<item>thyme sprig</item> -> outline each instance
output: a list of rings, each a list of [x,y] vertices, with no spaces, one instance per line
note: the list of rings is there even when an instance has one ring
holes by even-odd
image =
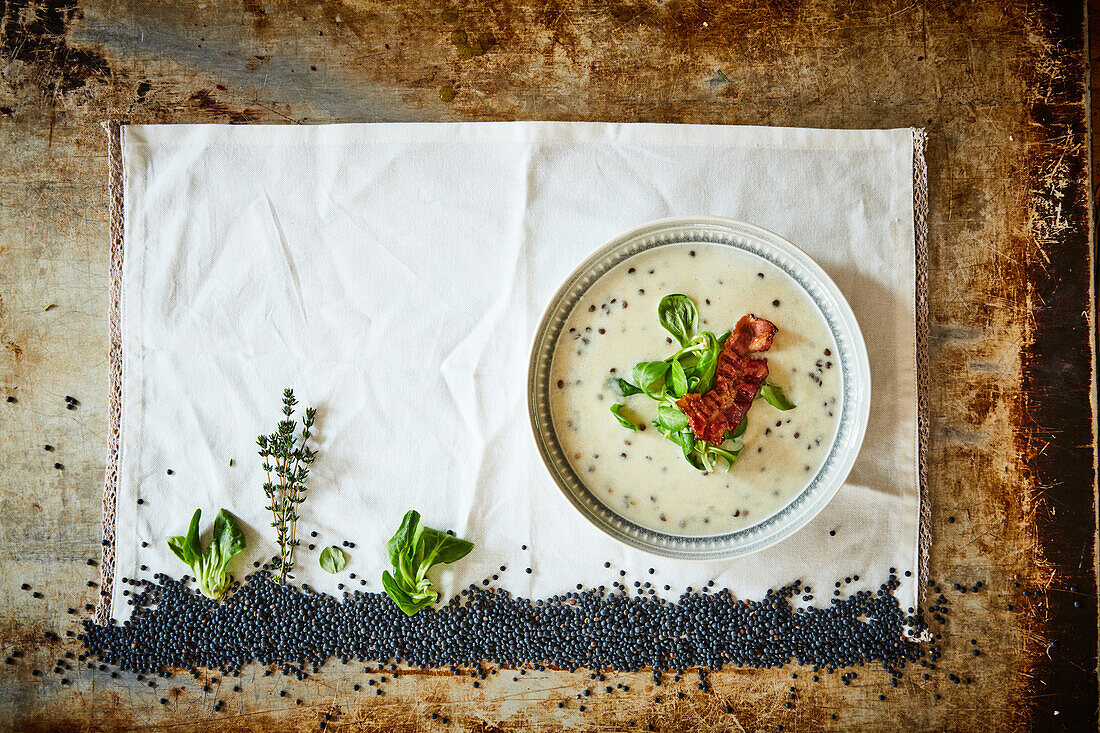
[[[262,488],[269,502],[265,508],[273,513],[271,526],[276,530],[275,544],[279,547],[279,561],[278,576],[272,576],[275,582],[285,584],[288,573],[294,565],[294,550],[299,544],[296,538],[296,524],[299,517],[298,506],[305,501],[306,480],[310,472],[308,467],[314,462],[317,454],[307,444],[312,435],[311,429],[314,423],[316,410],[311,407],[306,409],[301,421],[302,427],[300,436],[296,436],[296,423],[293,417],[297,401],[291,388],[285,388],[283,395],[282,419],[274,433],[257,436],[258,454],[264,459],[262,467],[267,478]]]

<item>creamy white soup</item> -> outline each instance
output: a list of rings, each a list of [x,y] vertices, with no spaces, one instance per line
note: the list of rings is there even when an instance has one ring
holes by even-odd
[[[813,479],[829,451],[838,424],[841,377],[835,343],[821,314],[800,286],[783,271],[754,255],[727,246],[700,243],[657,247],[623,261],[593,284],[568,318],[555,349],[550,375],[551,415],[556,436],[578,477],[609,509],[628,520],[658,531],[683,535],[717,534],[751,526],[781,510]],[[643,395],[620,397],[608,382],[615,377],[630,379],[632,367],[638,362],[665,359],[679,347],[658,322],[657,305],[663,296],[678,292],[693,298],[699,311],[699,329],[722,334],[749,312],[779,327],[769,350],[754,356],[768,358],[770,382],[781,388],[797,408],[783,412],[759,397],[748,412],[743,451],[728,473],[723,462],[715,473],[699,472],[684,459],[681,448],[653,429],[657,403]],[[616,421],[608,408],[617,401],[643,428],[633,433]]]

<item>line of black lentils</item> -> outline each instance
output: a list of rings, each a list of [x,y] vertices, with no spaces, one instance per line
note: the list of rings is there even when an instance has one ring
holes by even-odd
[[[706,672],[727,667],[779,667],[795,661],[825,674],[877,662],[890,672],[894,686],[907,665],[915,663],[934,670],[939,648],[915,640],[927,627],[918,608],[903,612],[893,594],[900,581],[895,574],[875,592],[863,590],[844,598],[834,596],[827,607],[804,607],[796,601],[812,599],[812,589],[798,582],[768,593],[761,601],[737,600],[726,590],[690,590],[673,603],[638,583],[631,594],[626,582],[534,600],[513,596],[505,589],[471,586],[445,605],[407,617],[383,594],[346,590],[341,599],[314,590],[271,582],[268,565],[233,587],[223,602],[213,602],[190,588],[187,576],[179,581],[159,572],[152,580],[123,580],[134,588],[127,602],[134,607],[130,620],[101,627],[86,619],[80,639],[88,657],[132,672],[170,676],[169,668],[189,669],[196,677],[201,666],[234,676],[249,662],[280,666],[283,674],[305,679],[332,658],[378,663],[378,670],[403,664],[424,668],[447,667],[455,674],[470,674],[474,686],[495,671],[485,667],[586,670],[603,681],[603,671],[652,669],[654,683],[660,686],[664,674],[699,668],[699,689],[709,691]],[[940,593],[929,610],[935,621],[944,623],[948,599]],[[840,676],[846,685],[858,674],[849,670]]]
[[[903,613],[892,593],[899,581],[894,576],[876,592],[860,591],[823,609],[793,606],[791,599],[807,591],[799,583],[768,593],[762,601],[737,601],[727,590],[684,593],[676,603],[652,594],[599,587],[535,601],[513,596],[506,589],[470,587],[443,606],[406,617],[383,593],[345,592],[342,600],[313,590],[270,582],[267,568],[249,576],[221,603],[210,601],[189,588],[187,583],[159,573],[154,580],[123,580],[139,590],[127,600],[134,608],[131,618],[120,626],[97,626],[86,620],[80,641],[103,661],[134,672],[154,673],[166,667],[211,667],[229,673],[248,663],[282,664],[299,677],[330,659],[394,660],[425,668],[488,662],[509,667],[527,665],[575,670],[580,668],[636,671],[650,666],[658,682],[661,672],[699,666],[716,670],[728,665],[773,668],[793,661],[830,670],[875,660],[896,668],[922,657],[922,646],[906,638],[925,625],[920,617]]]
[[[470,587],[443,606],[406,617],[383,593],[345,592],[342,600],[310,589],[272,583],[266,568],[249,576],[223,603],[213,602],[190,589],[187,583],[159,573],[154,580],[123,580],[140,589],[127,600],[134,608],[131,618],[120,626],[97,626],[86,620],[81,638],[88,651],[106,662],[134,672],[154,673],[166,667],[211,667],[229,673],[250,662],[285,665],[298,677],[329,659],[394,660],[425,668],[488,662],[509,667],[527,665],[575,670],[580,668],[636,671],[650,666],[658,682],[661,672],[699,666],[716,670],[728,665],[770,667],[795,662],[831,670],[876,660],[895,668],[922,657],[922,646],[906,638],[925,626],[920,617],[903,613],[892,593],[899,581],[894,576],[875,593],[860,591],[823,609],[796,607],[790,600],[806,591],[799,583],[768,593],[762,601],[737,601],[727,590],[684,593],[676,603],[647,593],[601,588],[567,593],[542,600],[513,597],[506,589]]]

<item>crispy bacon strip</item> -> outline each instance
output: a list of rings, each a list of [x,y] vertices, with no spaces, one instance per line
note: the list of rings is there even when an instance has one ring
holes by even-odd
[[[675,402],[685,414],[696,437],[715,445],[722,444],[727,432],[731,432],[739,425],[751,406],[769,371],[766,358],[754,359],[750,355],[768,350],[778,329],[769,321],[747,314],[739,320],[725,343],[717,361],[715,386],[704,394],[688,393]]]

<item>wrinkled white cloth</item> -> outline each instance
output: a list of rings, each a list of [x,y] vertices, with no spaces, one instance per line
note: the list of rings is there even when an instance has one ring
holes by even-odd
[[[477,543],[472,555],[437,575],[443,598],[495,574],[515,594],[537,598],[620,579],[650,581],[669,597],[710,581],[748,598],[798,579],[815,587],[817,603],[828,604],[834,581],[859,574],[843,591],[879,587],[892,567],[915,572],[897,592],[903,606],[916,605],[919,504],[915,349],[913,136],[910,130],[834,130],[642,124],[478,123],[303,126],[123,126],[125,218],[122,296],[123,398],[113,614],[128,615],[119,578],[188,572],[165,546],[165,536],[184,533],[194,508],[203,508],[206,533],[219,507],[231,510],[245,525],[249,549],[230,566],[239,578],[274,552],[254,437],[275,428],[283,387],[293,386],[301,404],[317,406],[317,459],[301,511],[296,580],[336,594],[338,584],[377,592],[387,561],[384,545],[408,508],[418,509],[429,526],[450,530]],[[538,458],[525,407],[527,361],[534,328],[558,284],[589,254],[614,236],[653,219],[694,214],[739,218],[775,231],[811,254],[850,299],[870,352],[873,400],[865,443],[847,483],[824,511],[796,535],[765,551],[732,561],[698,563],[661,559],[621,546],[587,523],[563,496]],[[345,572],[328,576],[317,565],[322,547],[353,542]]]

